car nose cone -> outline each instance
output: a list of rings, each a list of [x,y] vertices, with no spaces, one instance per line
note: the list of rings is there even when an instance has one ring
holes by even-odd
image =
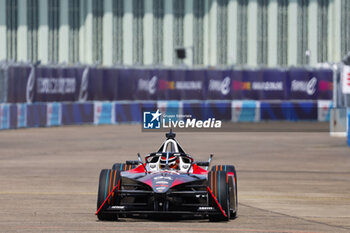
[[[170,188],[173,182],[173,178],[170,176],[165,175],[167,174],[160,174],[153,177],[152,178],[152,188],[154,192],[158,193],[162,193],[167,192]]]

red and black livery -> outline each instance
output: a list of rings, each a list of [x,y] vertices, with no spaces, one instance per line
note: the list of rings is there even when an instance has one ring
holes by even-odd
[[[212,154],[207,162],[196,162],[190,155],[186,154],[179,144],[175,139],[175,134],[171,132],[166,134],[166,140],[162,145],[158,151],[147,155],[143,163],[139,154],[138,156],[139,160],[135,161],[126,161],[126,163],[117,163],[113,165],[112,169],[103,169],[100,174],[96,214],[99,220],[116,220],[120,217],[138,215],[142,214],[151,215],[200,215],[207,217],[213,221],[226,221],[236,217],[238,208],[237,193],[237,179],[235,167],[231,165],[217,165],[208,170],[212,156]]]

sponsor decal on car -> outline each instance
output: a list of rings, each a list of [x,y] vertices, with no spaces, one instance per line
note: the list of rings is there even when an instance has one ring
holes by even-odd
[[[161,179],[172,180],[172,178],[168,176],[157,176],[159,177],[154,177],[155,180]]]

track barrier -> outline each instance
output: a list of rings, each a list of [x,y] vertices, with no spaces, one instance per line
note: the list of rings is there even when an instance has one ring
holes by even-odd
[[[224,69],[220,70],[198,69],[173,69],[101,68],[83,66],[75,67],[40,66],[36,67],[32,66],[12,65],[0,71],[0,88],[7,91],[1,92],[0,102],[19,103],[52,102],[75,102],[98,101],[144,101],[151,100],[155,101],[164,100],[205,100],[248,100],[263,101],[267,100],[286,101],[325,100],[332,100],[333,90],[333,71],[329,69],[308,69],[304,68],[243,70]]]
[[[112,101],[93,101],[95,102],[73,103],[61,103],[53,102],[47,103],[15,104],[0,104],[0,129],[32,128],[33,127],[48,127],[66,125],[74,125],[91,124],[100,125],[109,124],[140,123],[142,118],[142,111],[154,111],[158,109],[163,113],[169,115],[173,115],[175,119],[178,114],[187,115],[192,115],[193,118],[204,120],[211,118],[219,119],[228,122],[249,122],[272,121],[329,121],[329,114],[331,107],[331,102],[304,101],[292,102],[284,101],[280,102],[272,101],[168,101]],[[318,106],[322,106],[321,110]]]

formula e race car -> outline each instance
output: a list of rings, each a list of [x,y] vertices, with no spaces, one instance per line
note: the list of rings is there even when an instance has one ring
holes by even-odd
[[[166,216],[170,215],[187,216],[200,216],[207,217],[212,221],[226,221],[236,217],[238,208],[237,193],[237,179],[235,167],[231,165],[217,165],[208,170],[213,155],[210,155],[208,162],[195,162],[193,158],[188,153],[187,155],[175,139],[175,133],[170,131],[166,136],[166,140],[157,152],[148,154],[143,162],[139,153],[137,161],[126,161],[126,163],[117,163],[113,165],[112,169],[104,169],[100,172],[96,214],[99,220],[116,220],[120,217],[130,217],[138,215],[155,216]]]

